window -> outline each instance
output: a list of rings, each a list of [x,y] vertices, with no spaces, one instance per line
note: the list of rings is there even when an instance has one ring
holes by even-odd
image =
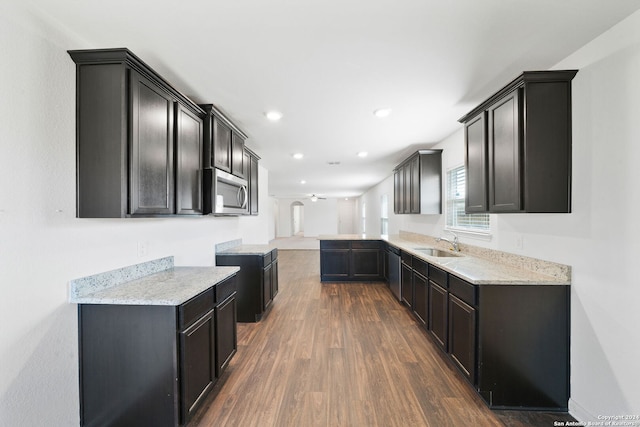
[[[465,169],[463,165],[452,169],[447,172],[447,197],[446,228],[488,234],[490,229],[489,224],[489,214],[465,214]]]
[[[363,203],[362,205],[361,220],[361,230],[362,234],[365,234],[366,232],[366,203]]]
[[[381,196],[381,225],[380,234],[384,236],[388,236],[388,196],[385,194]]]

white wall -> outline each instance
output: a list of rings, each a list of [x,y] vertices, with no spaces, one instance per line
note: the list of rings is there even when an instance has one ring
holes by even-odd
[[[278,212],[277,237],[291,237],[292,233],[292,213],[291,204],[298,201],[304,205],[304,237],[314,237],[319,235],[334,234],[338,234],[338,218],[337,199],[330,198],[313,202],[306,198],[277,198]]]
[[[268,243],[269,237],[268,170],[260,168],[260,216],[237,218],[113,219],[75,219],[75,66],[65,50],[92,46],[3,1],[0,7],[0,50],[3,54],[0,72],[2,102],[0,108],[0,290],[0,426],[28,426],[43,425],[70,426],[79,425],[77,306],[68,303],[68,282],[73,279],[173,254],[177,265],[214,265],[214,244],[239,237],[248,243]],[[137,242],[148,242],[148,256],[137,257]]]
[[[640,370],[637,365],[640,358],[640,287],[636,264],[640,256],[640,222],[636,220],[640,207],[640,193],[637,189],[640,159],[640,132],[637,124],[640,112],[640,13],[639,11],[556,66],[557,69],[580,68],[573,82],[572,120],[573,124],[573,214],[510,214],[491,215],[493,239],[489,242],[461,235],[462,242],[572,265],[571,348],[571,413],[581,421],[598,421],[598,416],[640,414]],[[444,216],[390,215],[390,222],[400,229],[432,235],[440,235],[444,226]],[[461,129],[435,147],[444,149],[443,166],[444,170],[463,163],[463,133]],[[388,178],[362,197],[369,207],[381,191],[393,192]],[[518,237],[523,237],[523,249],[517,249],[515,242]]]

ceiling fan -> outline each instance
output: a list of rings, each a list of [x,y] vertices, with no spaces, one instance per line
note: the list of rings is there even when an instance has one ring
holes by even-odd
[[[326,200],[326,197],[320,197],[315,194],[313,194],[310,196],[310,200],[313,202],[315,202],[319,200]]]

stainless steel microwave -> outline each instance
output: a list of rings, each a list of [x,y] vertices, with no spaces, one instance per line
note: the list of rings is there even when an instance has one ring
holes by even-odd
[[[205,182],[204,207],[205,213],[217,215],[239,215],[248,213],[248,185],[247,180],[238,177],[216,168],[204,169],[203,175]]]

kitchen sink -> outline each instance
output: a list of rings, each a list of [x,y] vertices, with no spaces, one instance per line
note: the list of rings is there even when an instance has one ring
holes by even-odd
[[[435,257],[456,257],[461,256],[454,252],[441,250],[433,248],[416,248],[413,250],[423,253],[423,254]]]

